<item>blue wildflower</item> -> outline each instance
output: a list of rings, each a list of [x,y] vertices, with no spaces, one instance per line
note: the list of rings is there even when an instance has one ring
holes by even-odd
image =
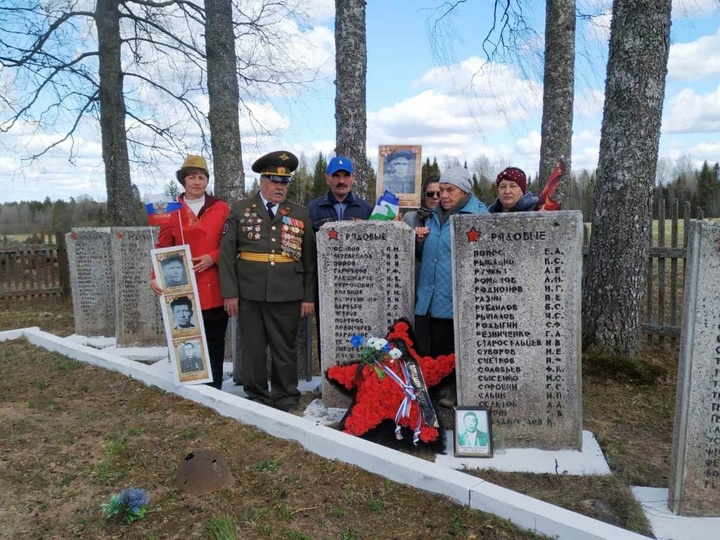
[[[148,504],[149,498],[143,489],[130,486],[122,491],[119,496],[119,503],[136,512],[144,506]]]
[[[147,505],[150,499],[143,489],[130,486],[117,495],[112,495],[109,501],[100,505],[107,517],[120,515],[127,524],[143,518],[147,511]]]
[[[358,348],[363,344],[364,340],[363,336],[359,334],[354,334],[351,338],[350,340],[351,344],[354,348]]]

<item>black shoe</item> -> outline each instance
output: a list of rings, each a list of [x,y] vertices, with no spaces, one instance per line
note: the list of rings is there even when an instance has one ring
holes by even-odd
[[[294,412],[298,410],[298,405],[296,404],[289,404],[287,405],[279,406],[275,407],[284,412],[290,413]]]

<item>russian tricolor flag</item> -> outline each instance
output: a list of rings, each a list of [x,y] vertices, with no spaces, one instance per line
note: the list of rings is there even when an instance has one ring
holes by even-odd
[[[148,217],[148,223],[152,226],[159,226],[166,223],[171,219],[172,215],[179,211],[182,207],[182,203],[175,201],[166,201],[149,202],[145,204]]]

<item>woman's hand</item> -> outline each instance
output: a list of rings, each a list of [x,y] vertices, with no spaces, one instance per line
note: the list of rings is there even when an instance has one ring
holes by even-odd
[[[418,242],[422,242],[426,239],[425,238],[429,233],[429,228],[427,227],[415,227],[416,236]]]
[[[193,271],[197,272],[201,272],[206,270],[210,268],[215,264],[213,259],[209,254],[205,254],[200,256],[191,258],[191,260],[193,263]]]

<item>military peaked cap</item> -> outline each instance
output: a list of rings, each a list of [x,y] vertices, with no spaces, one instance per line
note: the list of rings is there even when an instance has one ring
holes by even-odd
[[[290,152],[282,150],[269,153],[257,159],[252,165],[252,171],[269,178],[274,181],[287,183],[290,182],[291,176],[298,166],[298,158]]]

